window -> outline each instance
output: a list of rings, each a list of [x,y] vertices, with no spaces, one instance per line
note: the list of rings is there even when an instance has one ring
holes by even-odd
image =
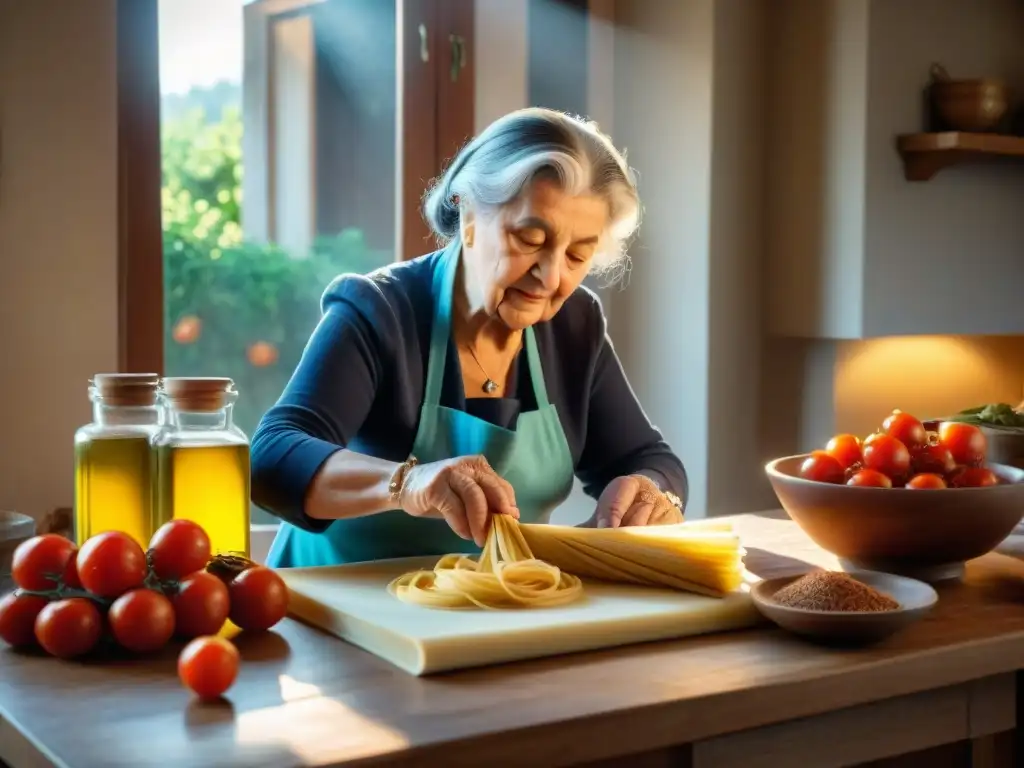
[[[131,317],[154,312],[151,301],[138,300],[126,310],[128,369],[152,366],[151,349],[161,348],[165,375],[230,375],[239,387],[236,421],[249,435],[282,391],[319,316],[319,299],[330,278],[347,271],[365,272],[396,259],[411,258],[434,248],[418,208],[426,184],[476,129],[509,110],[533,103],[592,114],[601,89],[588,79],[596,51],[612,49],[608,37],[595,38],[586,9],[610,4],[605,0],[284,0],[157,0],[159,13],[162,254],[151,258],[129,249],[130,272],[151,288],[163,273],[162,339],[152,323],[134,323]],[[121,73],[122,90],[140,90],[129,61]],[[253,524],[273,524],[274,519],[254,508]]]
[[[418,213],[418,201],[427,181],[441,170],[440,154],[450,155],[472,132],[472,78],[465,65],[472,32],[472,3],[362,0],[160,0],[162,213],[164,286],[164,372],[168,375],[226,375],[235,380],[241,396],[236,407],[236,423],[250,435],[284,387],[319,316],[319,298],[328,281],[341,272],[366,272],[395,259],[415,256],[432,248]],[[443,50],[455,64],[441,88],[437,76],[442,64],[438,24],[450,31]],[[262,510],[254,509],[254,523],[273,522]]]

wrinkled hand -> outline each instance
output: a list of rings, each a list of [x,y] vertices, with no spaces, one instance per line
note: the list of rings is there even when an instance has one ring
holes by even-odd
[[[682,522],[683,518],[682,512],[670,502],[651,479],[641,475],[629,475],[616,478],[605,489],[599,498],[596,511],[586,525],[587,527],[606,528],[670,524]]]
[[[407,473],[400,499],[400,507],[408,514],[415,517],[442,517],[455,533],[465,539],[472,539],[479,547],[484,545],[489,526],[489,518],[492,513],[508,514],[518,519],[519,513],[511,484],[498,475],[483,456],[467,456],[414,466]]]

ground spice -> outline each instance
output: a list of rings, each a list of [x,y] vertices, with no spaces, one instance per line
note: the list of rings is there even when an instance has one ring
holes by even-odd
[[[817,571],[806,575],[792,582],[774,593],[772,600],[784,606],[807,610],[844,612],[863,611],[875,612],[899,609],[899,603],[887,595],[841,572]]]

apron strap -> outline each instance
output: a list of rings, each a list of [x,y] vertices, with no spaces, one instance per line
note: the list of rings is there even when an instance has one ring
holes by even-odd
[[[548,407],[549,403],[541,362],[533,327],[525,329],[525,344],[529,368],[530,377],[534,392],[537,408],[542,409]]]
[[[424,405],[439,405],[443,386],[448,346],[451,334],[451,318],[453,294],[453,288],[461,246],[460,238],[456,236],[442,254],[434,272],[432,284],[432,293],[434,300],[434,311],[425,388]]]

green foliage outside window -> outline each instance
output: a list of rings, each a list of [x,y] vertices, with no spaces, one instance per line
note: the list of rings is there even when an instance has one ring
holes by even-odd
[[[202,108],[165,117],[162,130],[164,259],[165,265],[165,369],[168,375],[230,376],[241,393],[236,409],[236,423],[250,436],[263,413],[273,404],[287,382],[320,315],[319,303],[323,290],[333,277],[344,272],[367,272],[389,261],[391,255],[370,250],[359,230],[349,230],[316,241],[309,253],[291,254],[273,246],[245,242],[241,225],[242,123],[238,108],[228,105],[212,121]]]

